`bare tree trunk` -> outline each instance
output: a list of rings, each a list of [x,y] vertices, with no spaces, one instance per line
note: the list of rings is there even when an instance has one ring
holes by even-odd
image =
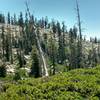
[[[47,66],[44,54],[43,53],[40,43],[37,33],[37,29],[36,28],[35,35],[35,36],[37,44],[39,51],[39,52],[42,62],[41,68],[42,72],[42,76],[49,76],[47,68]],[[28,3],[26,2],[27,11],[30,18],[31,21],[31,15],[28,7]],[[34,25],[31,27],[36,27]]]
[[[81,26],[80,13],[79,9],[78,0],[76,0],[77,13],[78,21],[78,26],[79,30],[80,40],[82,39],[82,35]]]

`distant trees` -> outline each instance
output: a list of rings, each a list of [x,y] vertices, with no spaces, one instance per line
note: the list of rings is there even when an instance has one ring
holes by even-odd
[[[11,22],[10,13],[8,11],[7,23],[10,24]]]
[[[0,23],[5,23],[5,16],[2,14],[0,14]]]
[[[14,14],[13,21],[14,25],[15,25],[19,24],[17,22],[16,14]]]
[[[0,55],[1,53],[0,58],[5,62],[9,62],[14,65],[14,61],[17,60],[17,62],[20,68],[25,67],[27,60],[26,62],[25,56],[31,54],[32,63],[30,75],[34,75],[32,76],[37,77],[41,76],[40,73],[41,71],[40,66],[39,52],[40,54],[39,47],[37,41],[38,40],[39,40],[41,48],[43,52],[43,56],[47,58],[47,63],[49,64],[50,62],[50,65],[51,75],[56,73],[57,65],[69,66],[69,70],[71,69],[89,67],[93,67],[97,65],[95,64],[100,64],[100,41],[95,37],[96,38],[91,38],[89,44],[86,39],[83,39],[82,34],[80,16],[78,2],[76,2],[77,4],[78,25],[78,27],[75,26],[68,31],[67,30],[64,22],[62,22],[62,24],[58,21],[53,20],[50,22],[48,21],[48,17],[43,18],[39,20],[32,15],[30,15],[27,11],[25,15],[25,17],[21,11],[18,20],[15,13],[13,17],[12,17],[8,11],[7,20],[6,20],[4,14],[0,14],[0,23],[6,23],[7,21],[7,25],[6,29],[4,25],[2,25],[0,37],[1,41],[0,42],[0,51],[1,49]],[[10,27],[13,29],[12,25],[15,25],[16,27],[15,29],[15,33],[13,34]],[[17,25],[19,26],[19,32],[17,36],[17,28],[16,24]],[[84,47],[84,45],[86,45],[88,46],[87,47]],[[88,45],[91,46],[89,48]],[[17,50],[17,55],[16,53]]]
[[[45,22],[45,28],[48,28],[48,17],[46,15],[45,20],[44,24]]]

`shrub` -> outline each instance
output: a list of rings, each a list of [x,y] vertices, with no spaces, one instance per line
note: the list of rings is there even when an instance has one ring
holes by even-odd
[[[26,70],[24,69],[18,69],[20,70],[16,71],[14,78],[14,80],[20,80],[24,79],[28,77],[28,74]]]

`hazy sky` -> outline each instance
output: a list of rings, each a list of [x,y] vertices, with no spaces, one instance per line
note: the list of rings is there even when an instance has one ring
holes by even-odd
[[[60,21],[65,21],[68,28],[73,26],[73,25],[77,24],[77,17],[75,8],[76,8],[75,0],[28,0],[32,2],[30,2],[30,7],[32,14],[33,12],[35,16],[39,18],[43,17],[48,16],[48,18],[52,19],[53,18]],[[85,31],[82,33],[88,35],[86,36],[90,36],[94,37],[95,36],[100,37],[100,7],[100,0],[78,0],[79,2],[81,18],[83,31]],[[3,13],[7,14],[8,10],[12,15],[14,13],[19,14],[20,11],[24,11],[24,13],[26,8],[25,5],[25,0],[0,0],[0,12]]]

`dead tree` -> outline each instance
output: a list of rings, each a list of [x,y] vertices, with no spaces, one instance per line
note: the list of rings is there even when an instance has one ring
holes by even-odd
[[[77,64],[78,68],[80,68],[84,66],[83,60],[82,47],[82,34],[81,25],[80,14],[79,7],[78,0],[76,0],[76,4],[77,12],[78,23],[79,37],[77,45]]]
[[[78,27],[79,31],[80,41],[82,38],[82,33],[81,26],[80,13],[79,7],[78,0],[76,0],[76,5],[77,11],[78,23]]]
[[[47,66],[46,62],[45,57],[40,44],[40,40],[37,34],[37,29],[35,25],[31,26],[35,28],[35,32],[34,32],[37,45],[37,47],[39,51],[40,56],[42,61],[42,66],[41,64],[42,73],[41,71],[42,76],[48,76],[49,74],[48,73]],[[31,21],[31,16],[28,5],[27,0],[26,2],[25,5],[26,3],[27,12],[29,16],[29,17]]]

